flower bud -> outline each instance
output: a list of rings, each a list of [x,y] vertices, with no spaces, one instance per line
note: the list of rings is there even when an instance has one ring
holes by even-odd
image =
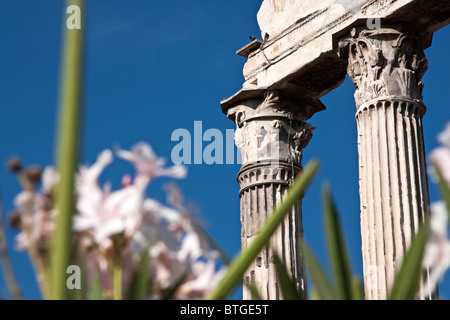
[[[26,170],[26,174],[31,183],[37,183],[41,180],[42,172],[41,168],[37,166],[31,166]]]
[[[17,173],[21,171],[22,169],[22,165],[21,160],[17,157],[13,157],[8,161],[7,168],[11,171],[15,173]]]
[[[8,221],[10,226],[15,229],[21,229],[21,225],[22,225],[21,221],[21,217],[19,212],[15,211],[9,215]]]

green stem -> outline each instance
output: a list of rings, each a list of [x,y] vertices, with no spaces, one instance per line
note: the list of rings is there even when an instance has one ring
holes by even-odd
[[[113,296],[114,300],[122,300],[122,267],[120,261],[118,261],[114,264],[113,271]]]
[[[51,261],[51,299],[60,300],[67,298],[66,271],[70,261],[70,257],[72,238],[72,215],[74,211],[74,191],[75,173],[78,161],[78,144],[80,120],[83,55],[83,22],[81,29],[69,29],[64,22],[65,35],[63,54],[60,101],[60,112],[57,151],[57,160],[60,177],[60,182],[56,194],[56,205],[58,212],[56,219],[56,229],[53,242]],[[65,6],[75,5],[79,7],[82,14],[84,10],[83,0],[68,0]]]

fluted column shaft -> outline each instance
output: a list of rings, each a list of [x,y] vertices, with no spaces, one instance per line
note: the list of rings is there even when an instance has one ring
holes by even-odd
[[[273,211],[281,202],[287,191],[288,187],[296,175],[301,171],[302,151],[307,145],[312,137],[312,127],[304,121],[306,117],[301,105],[283,95],[278,91],[265,91],[264,97],[244,101],[228,111],[228,117],[235,121],[237,128],[235,136],[235,142],[241,153],[243,165],[237,178],[241,188],[240,193],[242,232],[241,237],[243,250],[245,251]],[[303,235],[302,222],[301,199],[296,203],[287,217],[271,239],[269,244],[260,254],[244,275],[244,299],[251,299],[250,285],[255,285],[262,299],[273,300],[282,299],[277,280],[273,257],[276,253],[285,264],[291,276],[297,283],[299,289],[306,292],[306,277],[298,242]]]
[[[423,85],[420,80],[427,69],[427,61],[417,38],[412,34],[397,28],[385,28],[372,30],[352,30],[351,37],[344,40],[341,45],[348,57],[349,63],[348,72],[356,87],[355,99],[358,108],[356,116],[358,136],[362,249],[366,299],[381,300],[387,299],[396,274],[401,266],[403,257],[426,214],[429,210],[429,196],[422,119],[426,111],[421,97]],[[427,299],[432,297],[423,295],[420,299]]]
[[[290,274],[296,281],[299,289],[306,291],[306,277],[300,251],[298,250],[299,240],[303,235],[302,220],[301,199],[299,199],[271,239],[270,244],[260,254],[244,276],[244,300],[252,299],[248,286],[254,284],[263,299],[272,300],[278,300],[282,298],[279,289],[273,257],[275,253],[281,258]],[[277,169],[270,165],[255,164],[244,167],[238,175],[238,180],[241,186],[240,199],[241,204],[242,242],[242,250],[246,250],[256,236],[258,231],[263,225],[286,194],[292,176],[292,165],[286,162],[280,162]],[[297,165],[293,168],[295,173],[299,173],[300,169]]]
[[[403,256],[424,217],[429,207],[429,199],[426,172],[426,165],[422,129],[422,115],[425,107],[419,102],[391,99],[380,100],[372,104],[366,104],[357,114],[360,183],[362,246],[365,280],[365,291],[367,299],[386,299],[396,273],[400,268]]]

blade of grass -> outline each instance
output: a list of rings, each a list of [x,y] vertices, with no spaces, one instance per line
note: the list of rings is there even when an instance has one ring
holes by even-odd
[[[297,289],[297,284],[291,278],[285,266],[279,256],[276,253],[274,256],[274,260],[277,276],[282,294],[284,300],[304,300],[302,293]]]
[[[330,190],[328,186],[325,186],[323,191],[325,222],[330,263],[336,286],[337,299],[342,300],[350,300],[354,298],[352,294],[352,279],[353,277],[350,262],[345,243],[343,234],[336,207],[332,198]]]
[[[150,257],[148,248],[141,255],[141,261],[140,265],[141,265],[140,269],[135,275],[132,282],[130,290],[132,300],[144,300],[148,295],[149,270],[148,266]]]
[[[256,300],[261,301],[262,299],[262,298],[258,289],[256,285],[256,283],[252,282],[251,284],[247,285],[247,287],[250,291],[252,300]]]
[[[122,300],[122,281],[123,271],[121,263],[116,263],[118,264],[114,264],[113,269],[113,295],[113,299],[116,300]]]
[[[352,299],[355,300],[364,300],[364,299],[363,287],[361,279],[358,277],[354,276],[352,279]]]
[[[294,204],[302,194],[312,180],[318,169],[319,165],[317,161],[312,161],[299,176],[294,184],[289,189],[287,195],[283,201],[274,211],[272,215],[261,229],[255,239],[245,252],[241,253],[230,265],[226,274],[218,286],[208,298],[211,300],[226,299],[237,285],[242,282],[243,275],[262,249],[266,246],[270,238],[284,219]]]
[[[418,232],[412,241],[410,247],[405,255],[401,268],[397,274],[389,296],[389,300],[413,300],[416,298],[420,285],[422,270],[422,262],[428,237],[429,229],[429,221],[426,221],[420,228]]]
[[[104,299],[101,282],[98,276],[95,276],[91,281],[91,285],[90,290],[88,295],[88,299],[91,300],[104,300]]]
[[[51,268],[51,299],[58,300],[67,298],[66,277],[66,269],[70,260],[72,236],[72,216],[74,209],[74,187],[75,173],[78,161],[78,144],[80,120],[82,76],[83,62],[83,26],[84,18],[82,18],[82,29],[69,29],[65,27],[64,44],[62,66],[59,119],[57,150],[57,161],[60,178],[59,186],[56,192],[56,205],[58,212],[56,219],[56,229],[52,245]],[[84,13],[83,0],[68,0],[65,6],[75,5],[80,8],[81,13]]]
[[[314,292],[317,293],[318,298],[324,300],[336,300],[335,291],[331,283],[325,273],[323,268],[319,261],[313,252],[304,241],[302,244],[302,251],[305,258],[305,263],[315,289]]]

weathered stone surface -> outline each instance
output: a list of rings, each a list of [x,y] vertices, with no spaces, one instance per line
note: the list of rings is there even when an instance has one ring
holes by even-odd
[[[311,99],[316,100],[340,85],[344,80],[346,73],[346,65],[337,55],[338,40],[347,33],[352,27],[370,24],[374,27],[378,27],[372,18],[379,16],[381,25],[396,23],[407,25],[415,29],[424,48],[430,45],[433,32],[446,25],[450,22],[450,1],[426,0],[372,0],[368,1],[330,0],[317,1],[311,0],[300,1],[296,0],[264,0],[258,15],[258,20],[263,37],[268,35],[258,50],[250,53],[244,68],[245,83],[241,92],[223,102],[232,103],[241,99],[240,94],[247,94],[253,90],[260,90],[281,89],[295,86],[297,90],[305,92]]]
[[[294,101],[282,97],[280,91],[266,91],[263,99],[254,99],[248,100],[228,110],[228,116],[233,119],[237,127],[235,135],[235,142],[242,155],[242,164],[254,163],[260,161],[280,161],[278,160],[291,161],[300,164],[302,160],[302,151],[307,145],[312,137],[312,126],[304,122],[309,116],[301,105],[296,105]]]
[[[341,55],[349,59],[348,73],[356,88],[355,98],[358,109],[356,117],[358,132],[362,249],[366,299],[387,299],[396,274],[400,269],[403,257],[419,227],[429,210],[430,203],[427,180],[427,171],[422,123],[426,110],[422,102],[422,93],[423,83],[420,81],[428,66],[421,44],[414,33],[396,28],[352,30],[348,38],[341,41]],[[432,299],[431,292],[427,296],[422,291],[420,299]]]
[[[428,68],[428,62],[425,57],[419,38],[412,32],[402,32],[393,28],[383,28],[371,30],[363,29],[353,29],[349,38],[341,42],[341,56],[349,60],[348,73],[356,87],[355,99],[358,107],[374,99],[393,97],[410,99],[416,101],[421,101],[423,85],[421,80]]]
[[[411,101],[392,99],[381,99],[359,111],[357,116],[360,186],[361,230],[365,294],[367,300],[382,300],[387,299],[396,274],[400,269],[403,257],[425,216],[429,209],[429,200],[426,163],[421,114],[425,111],[421,103]],[[431,299],[431,295],[422,295],[420,299]]]
[[[259,229],[263,226],[267,219],[273,212],[274,208],[280,204],[288,189],[290,180],[300,172],[301,168],[288,162],[280,161],[275,168],[274,163],[268,164],[253,164],[243,167],[238,175],[238,180],[241,186],[240,199],[241,203],[242,243],[242,250],[246,250],[256,236]],[[244,275],[244,281],[246,285],[255,284],[262,299],[267,300],[278,300],[283,298],[279,287],[273,258],[275,254],[281,258],[292,278],[296,283],[299,290],[306,294],[306,277],[302,254],[298,249],[299,241],[303,236],[301,199],[299,199],[273,236],[268,246],[262,250],[257,258]],[[244,286],[244,300],[251,300],[252,296],[248,286]]]
[[[324,107],[320,105],[312,106],[303,104],[294,98],[280,91],[274,90],[263,92],[259,98],[245,100],[227,110],[229,118],[235,122],[237,127],[235,138],[236,145],[241,152],[243,165],[237,177],[240,187],[242,234],[242,250],[248,247],[275,207],[280,204],[294,178],[301,170],[301,166],[303,151],[311,140],[313,127],[304,121]],[[301,198],[294,207],[291,212],[276,232],[267,248],[263,249],[259,257],[245,274],[244,280],[248,285],[255,284],[263,299],[278,299],[282,298],[277,282],[273,257],[276,253],[285,263],[292,277],[296,281],[298,288],[306,293],[306,280],[302,258],[298,245],[298,241],[303,234],[302,225]],[[244,288],[244,299],[251,299],[251,294],[248,288]]]

